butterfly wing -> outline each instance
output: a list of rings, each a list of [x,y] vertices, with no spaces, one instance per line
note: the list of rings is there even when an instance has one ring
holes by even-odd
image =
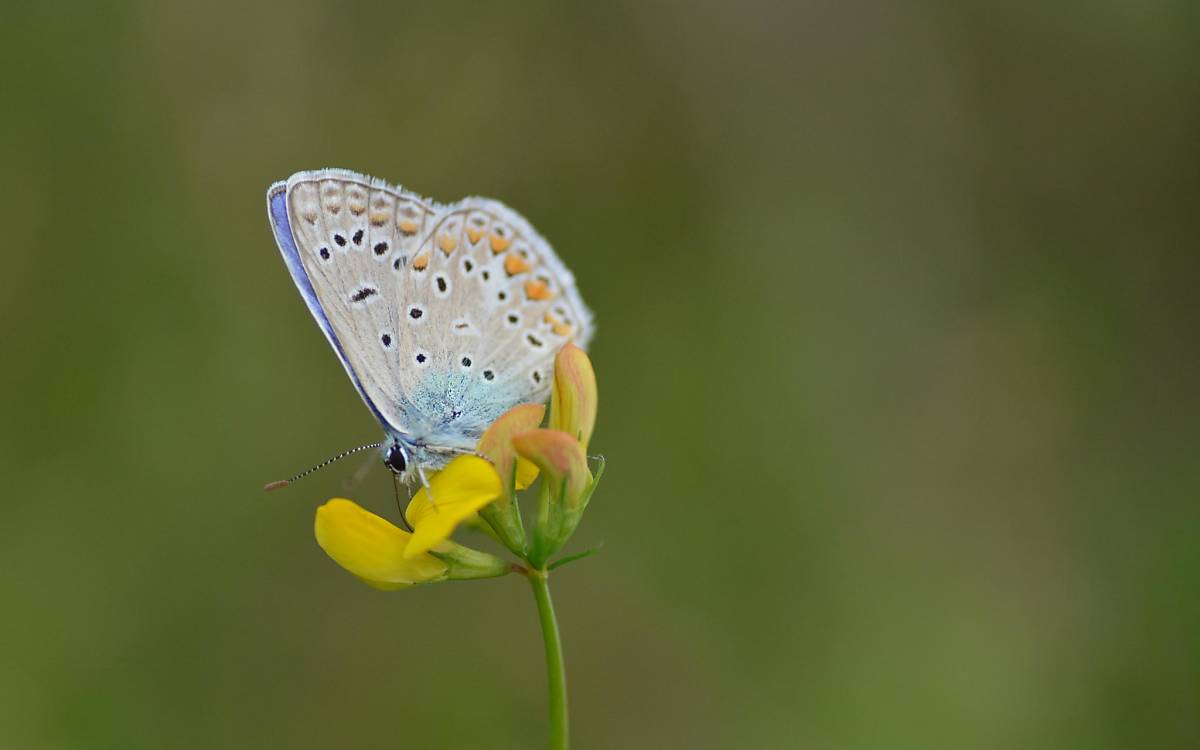
[[[429,231],[409,263],[402,284],[400,387],[415,414],[420,415],[420,431],[432,445],[472,448],[488,425],[515,404],[544,401],[549,394],[555,353],[569,340],[585,346],[592,332],[591,316],[579,296],[572,277],[546,241],[518,214],[497,201],[470,197],[448,207],[429,222]]]
[[[396,396],[397,372],[400,366],[397,353],[398,279],[403,263],[410,256],[424,226],[436,209],[418,196],[343,169],[298,173],[268,190],[269,215],[283,258],[302,296],[368,407],[384,426],[403,433],[406,429]]]
[[[494,419],[517,403],[541,401],[548,397],[554,355],[568,339],[584,346],[592,333],[591,317],[579,296],[572,277],[545,240],[517,213],[495,201],[473,197],[447,207],[365,176],[341,169],[299,173],[268,191],[269,214],[283,257],[304,299],[370,409],[383,424],[422,446],[468,450]]]

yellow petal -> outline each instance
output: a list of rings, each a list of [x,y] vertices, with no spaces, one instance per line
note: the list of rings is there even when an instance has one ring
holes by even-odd
[[[579,442],[565,432],[549,429],[537,429],[514,436],[513,443],[519,453],[534,463],[544,472],[550,483],[551,501],[556,502],[565,495],[565,503],[572,508],[578,503],[591,480],[582,446]]]
[[[517,462],[517,489],[525,489],[537,478],[538,468],[529,462],[518,458],[511,439],[514,434],[529,431],[540,425],[545,413],[545,407],[541,404],[523,404],[512,408],[499,417],[487,430],[478,443],[477,452],[492,461],[506,488],[513,469],[513,461]]]
[[[516,469],[515,488],[519,490],[527,489],[538,478],[539,470],[536,464],[522,457],[518,456]]]
[[[411,544],[412,535],[347,499],[334,498],[317,509],[314,527],[317,542],[332,559],[345,569],[373,587],[385,590],[405,588],[414,584],[439,580],[446,577],[448,566],[429,554],[407,555],[407,549]]]
[[[555,358],[555,370],[551,402],[550,427],[565,432],[579,441],[585,454],[593,431],[597,413],[598,395],[595,375],[591,362],[584,351],[570,342],[562,347]]]
[[[429,500],[429,490],[422,488],[412,499],[405,513],[406,518],[415,531],[403,555],[409,558],[425,553],[450,536],[458,524],[466,520],[503,493],[499,475],[490,462],[473,454],[457,457],[429,480],[433,501]]]

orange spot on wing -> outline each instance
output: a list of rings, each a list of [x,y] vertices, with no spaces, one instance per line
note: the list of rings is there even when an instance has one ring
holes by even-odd
[[[531,300],[542,301],[551,299],[554,295],[545,283],[537,280],[531,280],[526,282],[524,287],[527,297]]]
[[[457,239],[450,235],[445,233],[443,233],[438,236],[437,244],[444,254],[448,256],[452,253],[457,246]]]
[[[382,226],[386,223],[389,216],[386,212],[380,212],[374,211],[370,214],[369,219],[372,225],[377,227]]]
[[[424,253],[413,260],[412,267],[415,270],[424,270],[429,264],[430,259],[428,254]]]
[[[513,276],[531,270],[530,266],[524,259],[517,255],[511,254],[506,257],[504,265],[506,271],[509,276]]]
[[[473,244],[478,243],[483,234],[483,230],[476,228],[468,227],[466,231],[471,243]]]
[[[544,322],[551,325],[551,329],[554,334],[565,337],[571,334],[572,330],[572,326],[562,322],[552,313],[548,311],[543,316]]]
[[[511,244],[511,240],[496,234],[490,236],[490,246],[493,252],[497,254],[504,252]]]
[[[417,231],[417,227],[414,221],[407,220],[399,222],[398,227],[401,232],[406,235],[412,235]]]

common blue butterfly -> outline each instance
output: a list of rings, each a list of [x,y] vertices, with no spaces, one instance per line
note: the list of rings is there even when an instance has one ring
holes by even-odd
[[[515,404],[544,401],[549,395],[555,353],[569,340],[584,348],[593,332],[592,317],[579,295],[573,277],[548,244],[518,213],[496,201],[473,196],[445,206],[377,179],[339,168],[297,173],[271,186],[267,193],[268,216],[277,243],[294,283],[359,393],[387,434],[380,445],[386,466],[403,479],[441,468],[456,455],[471,451],[488,425]]]

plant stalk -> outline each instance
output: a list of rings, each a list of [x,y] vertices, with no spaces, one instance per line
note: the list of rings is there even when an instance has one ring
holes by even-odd
[[[569,746],[569,733],[566,678],[560,634],[549,590],[546,571],[533,570],[527,575],[535,596],[544,641],[549,691],[550,750],[567,750]]]

